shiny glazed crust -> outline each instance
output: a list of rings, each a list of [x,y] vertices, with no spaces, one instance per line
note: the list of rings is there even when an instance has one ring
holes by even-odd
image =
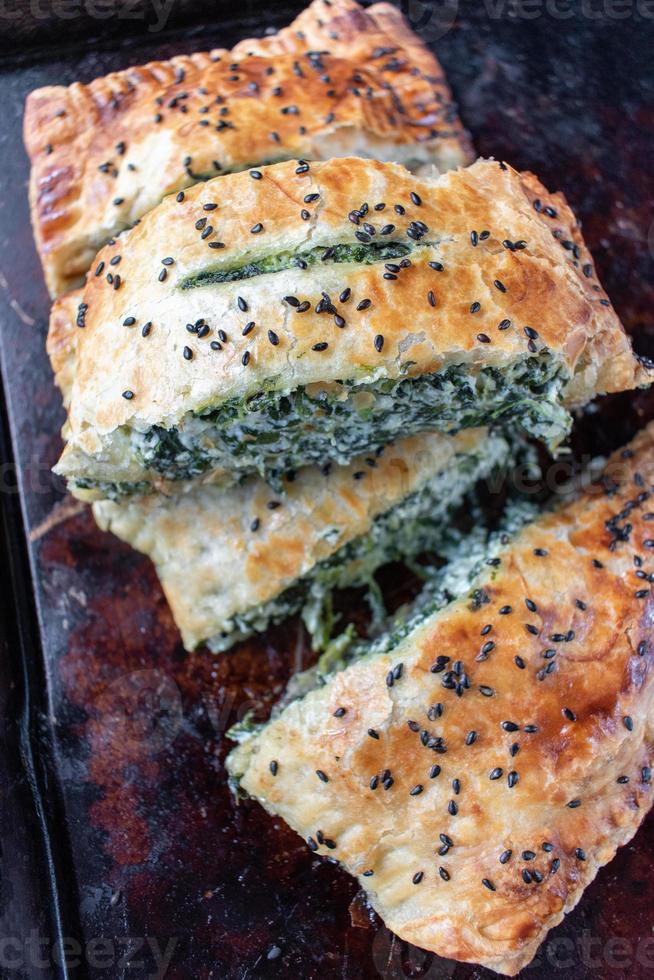
[[[319,852],[341,861],[359,880],[388,927],[404,939],[444,956],[476,963],[512,976],[531,960],[544,936],[573,907],[598,871],[635,832],[651,805],[650,769],[654,742],[653,622],[654,604],[647,577],[653,570],[654,426],[610,462],[605,480],[576,501],[528,527],[501,554],[501,563],[476,581],[477,591],[426,622],[390,654],[357,663],[285,710],[262,733],[237,747],[230,760],[244,790],[283,818]]]
[[[442,170],[470,160],[470,144],[456,114],[440,65],[395,8],[382,2],[364,11],[352,0],[316,1],[288,27],[273,36],[241,42],[232,52],[221,49],[125,69],[84,85],[50,86],[30,93],[26,106],[23,135],[31,163],[30,199],[35,237],[51,296],[56,296],[80,284],[98,249],[117,233],[129,227],[167,195],[214,175],[274,160],[302,157],[314,159],[357,154],[406,163],[413,167],[434,165]]]
[[[349,466],[335,466],[326,474],[313,467],[301,470],[280,499],[261,479],[249,479],[245,484],[228,489],[206,486],[172,498],[155,494],[120,503],[100,500],[92,508],[98,524],[151,557],[188,650],[225,630],[230,619],[276,597],[321,561],[328,558],[350,541],[368,532],[375,517],[385,512],[453,464],[457,454],[481,453],[489,438],[486,430],[474,429],[450,437],[437,434],[426,434],[401,440],[387,447],[372,469],[365,457],[355,459]]]
[[[550,195],[532,174],[519,174],[504,164],[486,160],[430,180],[416,178],[401,166],[357,159],[339,159],[310,165],[290,162],[259,170],[260,180],[245,171],[190,188],[181,203],[171,196],[114,245],[101,250],[83,296],[86,307],[70,407],[71,436],[57,471],[68,476],[107,479],[149,479],[142,469],[127,466],[118,428],[173,427],[186,415],[270,388],[284,390],[341,380],[363,381],[429,373],[457,363],[505,366],[547,347],[571,376],[565,393],[568,404],[583,402],[601,392],[629,389],[647,379],[598,280],[572,213],[561,195]],[[383,261],[368,264],[325,261],[234,281],[184,288],[197,274],[229,270],[281,253],[292,257],[311,248],[366,244],[366,240],[413,247],[410,266],[389,274]],[[204,318],[210,329],[201,340],[190,335],[184,326]],[[346,325],[317,306],[326,291]],[[210,347],[221,328],[229,338],[219,351]],[[153,324],[147,338],[140,337],[143,324]],[[365,219],[352,212],[368,203]],[[269,342],[271,329],[280,343]]]

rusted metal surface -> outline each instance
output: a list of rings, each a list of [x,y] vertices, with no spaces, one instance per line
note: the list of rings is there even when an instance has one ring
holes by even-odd
[[[31,239],[25,194],[27,163],[19,141],[22,100],[32,86],[84,78],[176,51],[232,42],[253,26],[214,23],[195,36],[143,36],[139,44],[56,57],[46,53],[37,66],[7,68],[3,80],[0,319],[5,398],[21,492],[4,496],[10,521],[19,521],[18,501],[28,535],[32,577],[17,567],[12,578],[30,628],[22,643],[23,655],[40,667],[27,678],[33,689],[32,747],[48,766],[40,788],[56,802],[45,823],[52,836],[54,875],[62,906],[62,932],[86,947],[85,963],[70,975],[119,978],[153,975],[156,955],[170,959],[165,975],[171,978],[299,977],[314,978],[491,977],[486,971],[448,963],[398,943],[368,909],[355,882],[335,866],[316,858],[281,821],[271,819],[255,804],[234,805],[225,783],[226,728],[249,708],[264,718],[292,672],[312,659],[301,626],[294,621],[223,656],[185,655],[150,562],[95,527],[87,509],[60,504],[62,493],[48,473],[60,450],[58,432],[63,416],[43,350],[48,304]],[[654,80],[650,66],[652,21],[596,19],[587,13],[560,20],[544,12],[534,20],[491,15],[487,4],[462,4],[449,31],[447,3],[433,16],[421,9],[419,26],[443,62],[478,150],[538,172],[547,185],[564,190],[581,218],[601,276],[640,352],[654,356],[653,196]],[[526,977],[649,977],[654,969],[654,880],[651,874],[654,820],[648,819],[638,835],[598,877],[572,915],[553,933]],[[654,414],[654,396],[642,393],[608,399],[578,422],[573,445],[578,456],[615,448]],[[385,588],[398,601],[413,585],[397,566],[385,576]],[[126,937],[149,937],[122,966]],[[85,945],[101,936],[110,940],[103,959]],[[358,595],[343,600],[353,618],[363,615]],[[3,876],[12,877],[18,854],[4,854]],[[289,12],[274,8],[275,25],[287,20]],[[30,851],[21,839],[15,849]]]

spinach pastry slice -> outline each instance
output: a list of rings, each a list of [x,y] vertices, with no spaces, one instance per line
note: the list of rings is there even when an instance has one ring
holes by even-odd
[[[276,35],[243,41],[231,51],[222,49],[131,67],[84,84],[44,87],[28,95],[23,134],[31,163],[30,202],[34,232],[49,291],[53,297],[81,284],[99,247],[132,225],[165,196],[217,175],[295,157],[314,159],[353,155],[397,161],[413,169],[454,167],[471,160],[470,142],[460,123],[440,65],[396,9],[382,2],[363,11],[354,0],[315,0],[297,19]]]
[[[493,423],[516,426],[555,447],[567,435],[571,409],[599,393],[630,388],[649,381],[601,287],[571,211],[560,195],[549,195],[535,177],[489,160],[430,179],[418,179],[401,166],[351,158],[318,163],[283,163],[252,173],[232,174],[192,188],[181,201],[170,197],[120,240],[101,251],[82,299],[67,444],[57,468],[77,496],[95,498],[153,487],[173,492],[197,481],[229,484],[255,471],[279,489],[284,471],[329,458],[344,464],[358,454],[401,436],[427,430],[453,431]]]
[[[148,555],[153,561],[186,647],[191,650],[206,641],[214,652],[228,648],[235,642],[301,610],[316,647],[323,648],[330,642],[337,622],[330,603],[333,590],[351,585],[365,586],[376,622],[385,614],[374,574],[379,566],[391,560],[413,561],[420,554],[439,551],[453,512],[477,482],[488,477],[499,483],[514,451],[500,434],[472,428],[450,437],[433,432],[406,438],[344,466],[308,467],[284,481],[284,495],[276,496],[260,478],[250,478],[238,487],[199,486],[173,498],[158,494],[95,502],[93,511],[98,524]],[[74,351],[80,332],[75,323],[81,295],[73,293],[53,303],[47,345],[56,380],[67,406],[74,375]],[[422,566],[416,569],[423,578],[430,572]]]
[[[411,560],[421,554],[437,551],[449,518],[474,484],[508,461],[509,447],[502,437],[476,428],[451,437],[433,433],[400,439],[372,456],[357,458],[347,466],[307,467],[285,484],[283,496],[276,494],[257,476],[235,488],[204,486],[174,497],[152,494],[121,502],[99,501],[92,508],[99,525],[151,556],[186,647],[192,650],[205,640],[213,652],[230,648],[235,642],[301,611],[317,648],[325,647],[338,625],[330,605],[333,590],[353,585],[366,587],[375,618],[383,616],[383,603],[373,575],[382,564],[395,560]]]
[[[227,764],[238,787],[305,837],[311,850],[339,862],[358,879],[387,926],[403,939],[448,958],[479,964],[511,976],[531,961],[545,936],[573,908],[597,873],[634,834],[652,803],[651,769],[654,750],[654,661],[651,506],[654,483],[654,429],[652,425],[612,459],[602,480],[574,501],[526,526],[478,576],[469,594],[427,618],[388,653],[363,658],[289,706],[259,732],[241,731],[242,740]]]

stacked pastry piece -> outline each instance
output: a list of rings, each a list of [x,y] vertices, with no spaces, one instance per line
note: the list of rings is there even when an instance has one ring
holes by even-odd
[[[448,551],[446,528],[465,495],[530,437],[556,449],[569,433],[572,410],[604,392],[628,389],[649,381],[600,285],[570,208],[536,179],[495,161],[470,162],[470,150],[437,63],[392,7],[316,0],[288,30],[235,48],[130,70],[79,87],[44,89],[31,95],[26,115],[35,232],[52,296],[76,286],[90,267],[84,289],[61,296],[53,307],[48,346],[68,414],[58,471],[76,496],[92,502],[97,521],[152,557],[188,649],[207,641],[214,651],[301,610],[321,647],[331,639],[330,594],[348,584],[367,584],[374,599],[374,573],[387,560]],[[510,551],[499,553],[518,518],[511,516],[500,535],[464,541],[465,556],[434,576],[416,606],[373,643],[351,643],[347,671],[331,651],[314,673],[295,682],[295,697],[320,678],[327,686],[296,701],[262,734],[249,731],[231,763],[236,783],[367,880],[373,902],[398,933],[440,952],[510,971],[524,961],[610,851],[593,846],[584,874],[568,869],[570,836],[553,810],[548,832],[575,887],[536,890],[529,914],[511,876],[483,875],[484,893],[465,863],[458,886],[438,891],[455,873],[445,863],[434,877],[434,832],[446,848],[469,846],[472,864],[488,857],[475,838],[483,803],[486,821],[503,801],[490,793],[480,771],[489,761],[495,712],[534,737],[540,722],[510,720],[518,702],[549,722],[547,739],[516,743],[532,773],[560,735],[558,674],[597,621],[605,630],[613,674],[632,670],[625,639],[643,626],[636,614],[648,600],[626,591],[610,613],[582,616],[594,587],[571,529],[589,512],[586,539],[599,536],[599,510],[583,503],[520,535]],[[560,628],[535,596],[523,597],[530,615],[541,609],[542,624],[511,615],[528,572],[525,541],[535,534],[548,540],[533,548],[567,603]],[[447,820],[457,817],[462,786],[474,804],[461,837],[436,821],[445,766],[432,762],[427,783],[417,754],[397,748],[408,737],[438,755],[453,747]],[[563,636],[569,646],[519,652],[513,633],[502,654],[496,650],[500,621],[532,637]],[[637,640],[638,691],[624,683],[616,696],[644,705],[648,659]],[[348,816],[379,789],[389,827]],[[645,752],[645,727],[639,737],[615,745],[628,775]],[[491,781],[516,792],[520,770],[495,759]],[[466,644],[498,594],[497,620],[481,623],[473,654],[442,652]],[[493,585],[479,574],[487,561],[521,570]],[[504,854],[529,843],[506,818]],[[489,719],[483,734],[467,724],[465,706]],[[448,703],[432,699],[425,686],[443,681]],[[403,813],[408,800],[424,794],[428,809]],[[568,711],[594,717],[589,695]],[[611,589],[624,570],[617,560],[606,572]],[[632,833],[636,822],[627,818],[612,847]],[[495,662],[502,682],[501,697],[489,674]],[[523,778],[518,791],[533,801],[534,788]],[[508,894],[494,907],[487,892]],[[410,842],[424,828],[424,847]]]

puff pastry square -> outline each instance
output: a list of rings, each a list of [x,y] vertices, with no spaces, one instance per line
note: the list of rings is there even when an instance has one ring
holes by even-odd
[[[255,471],[272,480],[276,472],[331,457],[344,465],[360,451],[427,428],[448,431],[498,420],[519,422],[533,435],[555,444],[563,439],[571,422],[567,409],[602,392],[628,389],[649,380],[599,283],[573,214],[561,195],[550,195],[535,177],[490,160],[425,180],[394,164],[349,158],[310,164],[296,161],[222,177],[189,189],[181,201],[171,196],[124,236],[100,252],[83,296],[67,445],[57,468],[78,495],[105,496],[200,480],[229,483]]]
[[[632,837],[652,803],[651,770],[654,736],[654,602],[650,580],[653,570],[654,426],[611,460],[603,479],[578,499],[524,529],[475,582],[473,592],[425,622],[388,654],[360,661],[290,706],[233,752],[229,764],[242,789],[306,838],[312,850],[337,860],[359,880],[388,927],[404,939],[443,956],[480,964],[511,976],[529,963],[548,930],[572,909],[597,872]]]
[[[460,123],[439,64],[393,6],[381,2],[363,11],[354,0],[316,0],[290,25],[273,36],[243,41],[230,51],[220,49],[126,69],[85,84],[46,87],[29,94],[24,119],[24,140],[31,161],[30,200],[34,232],[49,291],[53,297],[81,284],[97,250],[117,233],[132,225],[163,198],[199,180],[269,162],[292,158],[325,159],[333,156],[360,155],[401,162],[414,169],[455,167],[470,160],[471,145]]]

